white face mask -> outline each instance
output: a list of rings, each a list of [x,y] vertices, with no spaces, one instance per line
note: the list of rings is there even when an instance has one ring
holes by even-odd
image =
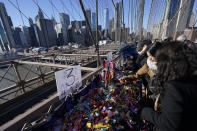
[[[147,64],[149,68],[150,69],[154,71],[158,70],[157,69],[157,62],[152,62],[149,57],[147,60]]]

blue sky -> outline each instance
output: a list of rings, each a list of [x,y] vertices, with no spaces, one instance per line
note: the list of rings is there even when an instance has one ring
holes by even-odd
[[[50,16],[49,17],[55,16],[55,18],[59,23],[59,16],[57,11],[58,10],[60,12],[64,12],[70,15],[70,19],[72,20],[74,19],[79,20],[84,19],[82,11],[80,7],[79,2],[78,0],[52,0],[53,4],[56,6],[57,10],[54,8],[52,10],[52,6],[49,1],[51,0],[36,0],[39,2],[38,3],[42,9],[42,10],[48,15],[44,17]],[[37,14],[38,10],[36,4],[34,4],[33,0],[18,0],[19,5],[21,9],[21,10],[25,15],[34,19]],[[4,3],[8,13],[9,16],[10,14],[14,26],[23,25],[19,12],[7,1],[9,0],[0,0],[0,2],[2,2]],[[99,24],[103,25],[103,12],[104,8],[109,8],[109,14],[111,19],[114,15],[114,9],[111,0],[98,0],[99,4]],[[151,0],[145,0],[144,20],[143,27],[147,27],[148,18],[151,2]],[[92,9],[90,10],[95,12],[95,0],[82,0],[84,4],[85,8],[90,8]],[[126,25],[127,27],[128,19],[128,14],[129,4],[129,0],[124,0],[125,19]],[[23,18],[26,26],[27,25],[28,27],[28,21],[24,16]],[[195,2],[194,8],[196,11],[197,3],[197,2]],[[16,4],[16,0],[10,0],[15,4]],[[64,7],[62,3],[60,2],[63,1],[65,5]],[[114,0],[114,2],[119,1],[121,0]],[[54,13],[53,11],[54,9]]]

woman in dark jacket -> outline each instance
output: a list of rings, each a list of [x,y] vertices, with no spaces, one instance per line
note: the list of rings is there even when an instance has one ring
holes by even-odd
[[[192,50],[182,43],[174,42],[169,42],[162,48],[157,51],[156,58],[157,62],[156,83],[157,88],[161,94],[160,98],[161,100],[161,111],[155,111],[151,108],[146,107],[142,109],[141,117],[143,120],[147,120],[155,125],[155,131],[197,131],[197,71],[197,56]]]

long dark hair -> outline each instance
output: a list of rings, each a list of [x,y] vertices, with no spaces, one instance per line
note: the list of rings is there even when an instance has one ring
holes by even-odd
[[[170,42],[164,43],[164,46],[158,50],[157,51],[156,56],[157,64],[156,81],[156,85],[161,92],[165,83],[165,82],[174,81],[186,80],[190,79],[190,80],[194,78],[193,75],[194,72],[197,71],[197,56],[195,52],[183,43],[174,41],[176,42]]]

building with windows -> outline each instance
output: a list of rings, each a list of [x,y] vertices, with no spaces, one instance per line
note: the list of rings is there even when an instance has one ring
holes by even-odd
[[[40,8],[39,7],[38,15],[36,17],[36,22],[38,29],[37,27],[37,32],[39,39],[39,46],[43,47],[47,47],[48,48],[52,46],[55,46],[57,42],[57,37],[53,22],[53,21],[49,19],[45,19],[42,12]]]
[[[95,30],[96,30],[96,13],[94,11],[92,14],[92,29]]]
[[[52,46],[55,46],[57,41],[57,37],[56,33],[52,20],[48,19],[39,19],[37,22],[38,30],[38,34],[40,38],[40,46],[42,47],[46,47],[48,48]]]
[[[15,43],[13,35],[12,23],[11,19],[8,15],[4,4],[0,2],[0,48],[1,48],[0,50],[4,52],[4,51],[7,52],[12,48],[15,48]]]
[[[15,27],[14,33],[14,37],[17,49],[18,48],[23,48],[27,46],[27,40],[25,34],[22,32],[20,27]]]
[[[110,9],[106,8],[104,10],[104,28],[106,31],[109,27],[109,10]]]
[[[91,27],[91,9],[87,8],[89,9],[86,9],[86,13],[88,20],[88,21]]]
[[[114,17],[114,30],[121,27],[122,13],[122,7],[121,2],[116,2],[115,4]]]
[[[67,44],[67,29],[70,24],[70,18],[68,14],[63,13],[59,13],[60,21],[61,22],[55,25],[55,29],[57,34],[58,41],[60,45],[64,45]]]
[[[109,20],[109,30],[108,28],[109,35],[112,40],[116,40],[112,38],[115,38],[111,35],[113,34],[112,31],[113,33],[114,22],[114,18],[113,18]]]
[[[66,24],[59,23],[55,25],[55,29],[56,31],[59,44],[59,45],[63,45],[67,44],[67,30],[68,26],[64,25]]]
[[[30,37],[29,33],[30,35],[29,31],[29,27],[25,26],[17,26],[22,29],[21,30],[26,38],[27,43],[26,43],[25,47],[27,47],[31,45],[30,38]]]
[[[5,33],[4,32],[3,26],[2,26],[0,22],[0,53],[7,52],[10,50],[10,46],[9,45],[8,40]]]
[[[67,28],[70,24],[70,18],[68,14],[63,13],[59,13],[60,19],[60,23],[67,25]]]

